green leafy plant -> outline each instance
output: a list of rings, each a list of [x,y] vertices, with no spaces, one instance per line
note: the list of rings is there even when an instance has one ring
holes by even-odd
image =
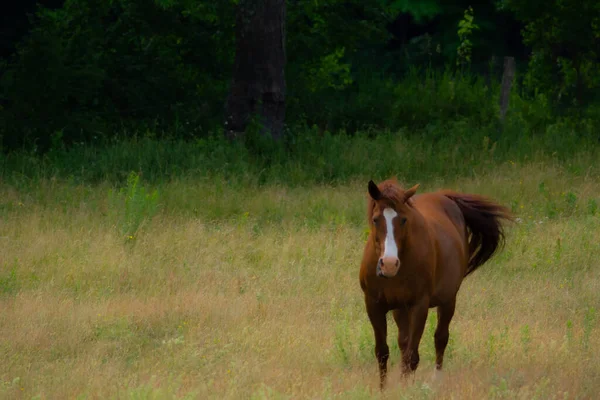
[[[19,281],[17,276],[16,261],[14,266],[9,270],[1,272],[0,275],[0,294],[5,294],[9,295],[14,294],[19,291]]]
[[[112,215],[117,221],[118,228],[128,241],[135,241],[137,233],[142,225],[158,212],[158,201],[159,197],[157,189],[151,192],[140,184],[140,176],[134,172],[131,172],[128,177],[126,187],[122,188],[116,193],[113,189],[109,190],[109,204]]]
[[[473,8],[470,6],[465,10],[463,18],[458,24],[458,34],[460,41],[460,43],[457,49],[457,65],[461,66],[470,65],[472,58],[472,50],[473,44],[470,38],[473,32],[479,29],[479,27],[474,21],[474,13]]]
[[[345,50],[343,47],[334,50],[332,53],[324,56],[318,61],[317,65],[309,70],[309,90],[314,92],[321,88],[326,87],[332,88],[338,90],[343,89],[353,82],[350,72],[350,64],[341,62],[341,61],[344,56]]]
[[[596,215],[596,214],[598,211],[598,204],[596,200],[596,199],[592,199],[594,198],[588,200],[588,211],[590,215]]]

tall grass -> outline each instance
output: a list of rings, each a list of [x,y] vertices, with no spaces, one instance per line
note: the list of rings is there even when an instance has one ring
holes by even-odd
[[[337,185],[309,184],[294,187],[271,182],[262,186],[231,184],[221,178],[199,179],[184,177],[160,183],[160,209],[146,215],[143,207],[130,210],[146,217],[137,229],[135,243],[125,242],[110,210],[123,204],[112,202],[110,182],[89,185],[60,180],[40,180],[34,188],[0,184],[0,353],[0,398],[356,398],[592,398],[599,389],[600,368],[593,351],[600,345],[598,331],[599,278],[598,215],[586,205],[599,200],[600,184],[595,176],[575,174],[556,160],[531,163],[497,163],[475,176],[441,176],[422,185],[425,192],[442,186],[489,195],[512,207],[519,219],[509,227],[506,248],[465,282],[459,295],[447,360],[441,380],[433,380],[435,314],[430,315],[421,347],[422,363],[414,379],[401,381],[395,328],[390,324],[388,339],[392,352],[388,390],[379,393],[372,334],[358,283],[358,270],[365,232],[365,181],[359,177]],[[141,177],[122,191],[146,200],[137,190],[148,183]]]
[[[357,177],[379,179],[392,175],[408,180],[429,180],[447,176],[474,176],[504,162],[531,162],[557,160],[575,172],[582,173],[597,171],[598,146],[593,135],[581,135],[574,127],[562,122],[547,127],[546,131],[538,135],[526,134],[516,129],[512,120],[499,138],[495,128],[477,129],[466,122],[457,121],[441,125],[431,125],[422,131],[373,132],[367,131],[352,135],[341,133],[319,133],[317,129],[306,128],[297,132],[282,143],[274,143],[259,137],[248,136],[246,143],[229,144],[218,135],[192,141],[155,139],[148,137],[125,139],[114,144],[98,145],[84,145],[66,150],[56,150],[42,156],[28,152],[15,152],[0,155],[0,178],[5,182],[18,186],[53,178],[65,179],[75,183],[96,183],[106,181],[123,185],[132,170],[138,173],[144,181],[155,184],[183,177],[202,179],[219,176],[231,183],[256,184],[283,184],[293,186],[320,183],[342,183]]]

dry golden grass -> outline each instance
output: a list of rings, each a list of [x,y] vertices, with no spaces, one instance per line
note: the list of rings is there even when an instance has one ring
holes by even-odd
[[[573,177],[555,165],[504,166],[491,175],[465,180],[422,185],[425,191],[443,186],[490,195],[519,210],[520,222],[509,229],[506,249],[465,281],[460,292],[444,374],[433,379],[433,334],[435,315],[431,314],[421,346],[422,362],[413,380],[400,380],[395,325],[389,329],[392,366],[386,391],[380,393],[370,325],[364,311],[357,275],[364,238],[364,181],[338,187],[244,189],[240,192],[225,188],[219,196],[208,183],[174,182],[161,188],[163,209],[130,240],[125,240],[107,211],[106,186],[85,189],[58,183],[42,183],[37,193],[24,193],[6,186],[0,188],[0,398],[60,399],[79,398],[336,398],[547,399],[593,399],[600,393],[598,306],[600,302],[600,215],[592,209],[600,191],[600,182],[590,177]],[[184,202],[187,211],[177,212]]]

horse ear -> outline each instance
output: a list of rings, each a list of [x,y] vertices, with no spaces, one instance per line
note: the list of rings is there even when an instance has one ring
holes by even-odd
[[[404,202],[408,201],[417,191],[417,190],[420,185],[418,184],[417,184],[404,192]]]
[[[369,194],[373,199],[377,201],[377,200],[381,199],[381,193],[379,189],[375,183],[371,180],[370,180],[368,184],[368,190]]]

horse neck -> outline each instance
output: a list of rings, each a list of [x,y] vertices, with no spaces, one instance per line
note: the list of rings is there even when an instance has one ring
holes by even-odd
[[[408,232],[404,238],[404,242],[401,246],[409,251],[404,251],[400,258],[404,258],[412,256],[420,256],[420,251],[432,251],[428,248],[430,243],[423,243],[423,241],[429,241],[430,239],[428,224],[424,216],[414,207],[411,214],[410,225],[408,228]],[[402,259],[401,262],[409,261]]]

